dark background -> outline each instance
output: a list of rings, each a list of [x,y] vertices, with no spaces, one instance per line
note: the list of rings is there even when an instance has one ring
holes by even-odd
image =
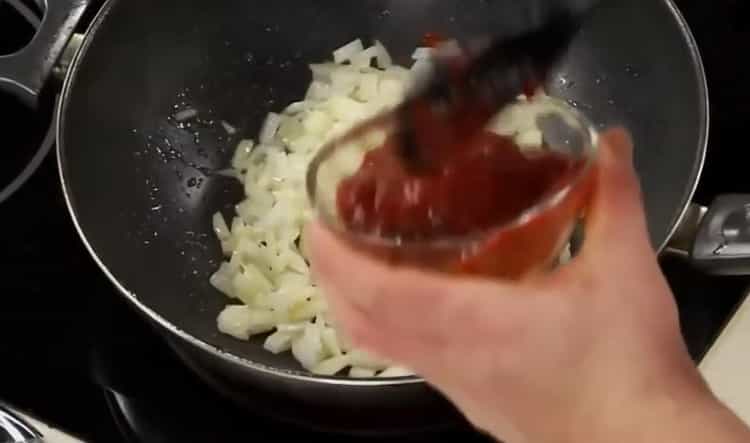
[[[91,260],[75,234],[61,195],[54,155],[49,155],[42,167],[20,192],[0,205],[0,285],[0,401],[7,401],[56,425],[95,441],[218,441],[225,438],[273,437],[277,441],[303,438],[307,431],[286,427],[280,428],[268,419],[241,413],[209,392],[187,372],[119,296]],[[750,36],[747,23],[749,4],[739,0],[683,0],[677,2],[691,26],[702,51],[709,80],[712,114],[710,146],[705,171],[696,199],[706,205],[717,193],[750,192],[750,179],[744,169],[750,159],[750,150],[739,141],[747,124],[743,106],[750,101],[745,79],[750,78],[750,66],[735,60],[747,53]],[[696,361],[705,352],[741,298],[750,281],[745,278],[709,278],[675,260],[664,260],[663,264],[679,302],[686,339]],[[0,96],[0,151],[3,157],[0,180],[7,179],[12,169],[21,165],[33,150],[28,147],[41,139],[48,114],[33,115],[6,97]],[[27,31],[0,2],[0,54],[9,53],[21,46]],[[121,412],[126,399],[131,420],[130,425]],[[467,441],[466,435],[456,432],[455,437]]]

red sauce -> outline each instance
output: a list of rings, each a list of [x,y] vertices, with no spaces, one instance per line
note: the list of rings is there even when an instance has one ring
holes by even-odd
[[[338,212],[351,231],[388,237],[399,237],[404,240],[441,238],[447,236],[462,236],[508,223],[555,191],[559,190],[578,174],[581,165],[567,156],[550,152],[540,152],[526,155],[520,151],[511,139],[487,132],[483,132],[469,140],[446,161],[441,161],[436,169],[428,174],[413,175],[408,173],[394,153],[394,144],[390,142],[384,146],[369,153],[358,173],[341,183],[338,189]]]
[[[583,192],[571,192],[555,206],[532,217],[526,224],[492,232],[496,228],[514,221],[525,211],[566,186],[579,176],[585,163],[561,154],[548,151],[522,153],[511,139],[487,132],[480,132],[458,145],[434,143],[443,149],[437,156],[437,166],[425,174],[410,174],[396,152],[395,139],[389,140],[381,148],[371,151],[356,174],[342,182],[338,188],[337,200],[339,215],[350,232],[411,241],[415,247],[387,248],[376,251],[396,261],[409,261],[454,272],[488,274],[511,278],[519,277],[536,266],[548,262],[559,246],[561,234],[566,236],[581,205]],[[419,240],[432,240],[450,237],[464,238],[488,232],[477,242],[458,242],[452,247],[438,251],[421,248]],[[460,140],[449,135],[447,140]]]

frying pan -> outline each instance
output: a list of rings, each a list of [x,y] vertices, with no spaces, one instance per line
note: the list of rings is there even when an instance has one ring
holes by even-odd
[[[394,54],[397,62],[405,63],[425,32],[434,31],[460,39],[512,31],[515,24],[506,20],[502,9],[515,0],[391,0],[249,1],[107,0],[96,15],[68,72],[60,95],[57,126],[58,156],[62,185],[76,227],[95,261],[129,302],[161,332],[178,355],[210,385],[243,404],[317,426],[352,431],[415,428],[447,422],[455,413],[443,398],[418,378],[363,380],[310,376],[287,355],[275,356],[262,350],[260,341],[239,342],[218,333],[215,318],[228,301],[207,283],[222,258],[220,248],[211,231],[211,216],[218,210],[231,217],[234,204],[244,196],[238,183],[215,172],[227,167],[239,138],[255,138],[266,114],[300,98],[309,82],[307,63],[328,59],[333,49],[355,38],[380,39]],[[644,191],[651,238],[656,251],[667,251],[669,242],[688,244],[688,255],[702,268],[726,274],[748,271],[743,246],[746,196],[723,196],[709,212],[690,205],[706,153],[708,126],[708,94],[701,59],[689,29],[674,4],[667,0],[611,0],[602,7],[576,40],[547,88],[551,94],[568,99],[602,127],[622,123],[632,131],[636,144],[636,163]],[[44,84],[89,0],[59,0],[49,3],[43,28],[29,49],[9,57],[0,57],[0,87],[23,97],[30,106],[37,106],[44,95]],[[187,129],[174,123],[174,109],[196,108],[204,122]],[[218,122],[223,120],[240,129],[230,137]]]

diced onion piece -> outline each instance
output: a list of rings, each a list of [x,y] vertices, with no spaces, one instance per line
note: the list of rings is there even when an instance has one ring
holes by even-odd
[[[306,370],[311,370],[324,360],[324,351],[318,328],[311,324],[305,328],[302,335],[294,340],[292,346],[292,352],[294,356],[302,365]]]
[[[515,137],[515,141],[519,148],[538,148],[542,147],[543,143],[543,135],[542,131],[538,130],[529,130],[519,134]]]
[[[328,99],[331,95],[332,91],[331,85],[326,83],[316,81],[311,83],[306,94],[306,100],[316,100],[320,101]]]
[[[352,65],[358,68],[366,68],[371,67],[373,59],[377,57],[379,51],[377,47],[373,46],[373,47],[368,48],[361,52],[353,56],[351,60]]]
[[[261,131],[259,139],[262,144],[269,143],[273,140],[282,121],[282,116],[278,114],[274,113],[269,113]]]
[[[234,272],[229,263],[222,263],[219,268],[210,278],[210,284],[225,295],[229,297],[234,297],[234,288],[232,283]]]
[[[308,134],[321,136],[330,130],[334,122],[331,116],[327,113],[316,110],[315,111],[309,112],[302,122],[302,127]]]
[[[337,355],[321,362],[310,371],[314,374],[325,376],[332,376],[337,374],[346,368],[350,365],[349,358],[347,355]]]
[[[398,79],[402,82],[406,82],[410,79],[411,75],[409,69],[399,66],[394,65],[385,71],[384,76]]]
[[[309,267],[305,259],[298,254],[289,254],[287,258],[287,267],[293,271],[302,272],[306,273],[309,272]]]
[[[536,113],[527,106],[521,107],[510,105],[491,120],[488,125],[488,129],[502,136],[512,136],[525,131],[538,129],[536,122]]]
[[[331,75],[334,70],[338,68],[337,64],[327,63],[323,64],[314,64],[308,65],[313,75],[313,80],[319,82],[330,83],[331,79]]]
[[[368,118],[399,105],[412,86],[433,67],[427,50],[422,50],[410,70],[395,64],[383,45],[376,41],[371,48],[364,49],[360,40],[356,40],[337,50],[334,58],[338,62],[310,65],[312,80],[304,99],[286,107],[282,115],[270,113],[264,123],[257,147],[250,139],[240,142],[232,160],[232,170],[244,185],[245,199],[234,207],[236,214],[228,228],[226,220],[214,217],[214,230],[227,259],[210,278],[211,285],[227,296],[241,300],[246,305],[227,307],[217,319],[220,331],[244,340],[256,335],[275,331],[265,339],[264,347],[271,352],[278,353],[290,350],[297,361],[309,370],[322,375],[334,375],[354,366],[351,376],[371,377],[381,371],[380,378],[412,374],[353,347],[331,316],[325,299],[309,270],[303,227],[314,218],[315,212],[306,197],[306,174],[309,163],[324,145]],[[318,182],[321,188],[335,186],[342,176],[351,175],[361,166],[365,152],[382,145],[388,135],[383,131],[372,131],[370,135],[342,150],[334,161],[327,162],[321,170]],[[510,130],[508,136],[538,140],[538,136],[526,133],[538,129],[514,109],[500,118],[501,129]],[[320,204],[336,205],[324,198]]]
[[[232,167],[237,170],[241,170],[245,168],[247,162],[250,157],[254,147],[254,140],[242,140],[238,145],[236,150],[233,156],[232,163]]]
[[[372,378],[376,376],[376,371],[368,368],[352,367],[349,372],[349,376],[353,378]]]
[[[355,98],[359,100],[367,102],[376,98],[378,93],[379,79],[378,74],[372,73],[367,73],[362,75],[356,92],[355,93]]]
[[[300,321],[311,320],[322,312],[324,312],[327,307],[324,301],[320,299],[314,299],[312,300],[303,302],[291,309],[289,313],[289,317],[291,321]]]
[[[386,369],[379,374],[378,373],[378,377],[385,378],[393,378],[408,377],[416,375],[411,371],[405,368],[397,366],[393,366]]]
[[[224,241],[228,240],[231,236],[231,232],[223,216],[219,211],[213,215],[212,222],[214,231],[217,237],[220,241]]]
[[[264,343],[264,349],[274,354],[279,354],[290,350],[292,346],[292,341],[298,334],[278,331],[267,337]]]
[[[278,279],[277,284],[282,288],[289,288],[290,290],[301,289],[310,287],[310,279],[309,275],[304,274],[293,273],[289,272],[281,275]]]
[[[249,264],[244,266],[244,271],[236,274],[232,282],[234,296],[247,305],[253,305],[257,296],[262,294],[266,294],[272,290],[272,285],[265,276],[258,268]]]
[[[412,59],[417,61],[421,60],[430,59],[433,57],[433,52],[434,52],[433,48],[425,47],[417,47],[412,56]]]
[[[378,52],[376,58],[378,67],[382,69],[386,69],[390,68],[393,64],[392,58],[391,56],[385,47],[381,42],[376,40],[374,43],[374,45]]]
[[[300,121],[297,117],[287,117],[281,124],[278,130],[277,136],[282,142],[287,144],[292,142],[301,136],[305,135],[305,131]]]
[[[379,94],[383,100],[390,105],[395,105],[403,100],[406,88],[402,81],[393,77],[382,78],[379,87]]]
[[[295,115],[300,113],[308,109],[310,104],[306,101],[296,102],[291,104],[285,109],[284,113],[288,115]]]
[[[325,349],[331,355],[339,355],[343,353],[339,345],[336,331],[331,328],[324,328],[321,332],[321,339]]]
[[[289,323],[287,324],[281,324],[277,325],[277,329],[279,332],[295,334],[301,334],[305,330],[307,323]]]
[[[362,104],[348,97],[342,96],[331,97],[328,103],[327,109],[335,119],[346,121],[354,121],[361,120],[364,115],[364,108]]]
[[[226,334],[241,340],[248,340],[250,336],[271,331],[274,327],[274,321],[273,312],[267,311],[253,310],[246,306],[236,305],[232,305],[226,307],[220,314],[217,321],[219,331]]]
[[[333,53],[334,62],[340,64],[350,60],[358,53],[364,51],[364,46],[360,38],[353,41],[335,50]]]
[[[331,75],[331,89],[334,94],[343,95],[350,95],[355,89],[357,87],[360,80],[360,73],[355,70],[348,67],[343,67],[333,71]]]

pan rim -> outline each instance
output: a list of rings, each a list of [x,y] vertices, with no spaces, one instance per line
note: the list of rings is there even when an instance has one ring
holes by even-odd
[[[82,228],[75,209],[64,166],[64,138],[67,106],[76,75],[93,39],[118,0],[105,0],[84,33],[84,38],[80,48],[72,60],[62,86],[55,119],[57,144],[56,149],[56,158],[59,176],[65,203],[74,226],[84,246],[102,272],[126,300],[172,336],[229,364],[257,371],[269,376],[283,379],[327,385],[345,386],[363,388],[374,388],[386,386],[425,384],[426,380],[422,377],[414,376],[377,379],[352,379],[344,377],[316,375],[303,371],[282,370],[247,359],[225,351],[189,333],[175,325],[141,301],[136,294],[126,288],[101,259]],[[703,123],[698,145],[700,152],[691,174],[692,185],[686,190],[681,203],[683,209],[675,216],[668,234],[656,250],[663,251],[685,217],[698,186],[705,162],[708,145],[710,117],[708,85],[702,56],[692,31],[685,18],[673,0],[660,0],[665,3],[681,30],[694,62],[695,73],[698,80]]]
[[[97,13],[84,33],[84,38],[78,51],[72,60],[62,86],[56,119],[56,137],[58,141],[56,149],[56,157],[60,182],[66,206],[75,228],[84,246],[98,267],[126,300],[131,303],[152,321],[176,338],[228,363],[257,371],[269,376],[285,379],[319,384],[368,388],[399,385],[425,384],[425,379],[415,376],[374,379],[352,379],[344,377],[315,375],[304,371],[284,370],[250,360],[225,351],[181,329],[141,301],[138,296],[123,285],[101,259],[86,235],[80,223],[73,202],[72,193],[69,187],[64,165],[64,132],[67,106],[76,75],[94,37],[118,0],[106,0]]]
[[[669,231],[656,250],[659,254],[667,248],[670,241],[679,229],[688,214],[703,173],[709,144],[709,138],[711,122],[710,99],[707,76],[703,59],[698,43],[693,32],[684,16],[677,6],[674,0],[663,0],[676,20],[682,32],[694,60],[694,70],[699,83],[699,89],[702,118],[702,122],[698,145],[699,153],[690,176],[691,185],[685,192],[681,203],[682,209],[674,217]]]

